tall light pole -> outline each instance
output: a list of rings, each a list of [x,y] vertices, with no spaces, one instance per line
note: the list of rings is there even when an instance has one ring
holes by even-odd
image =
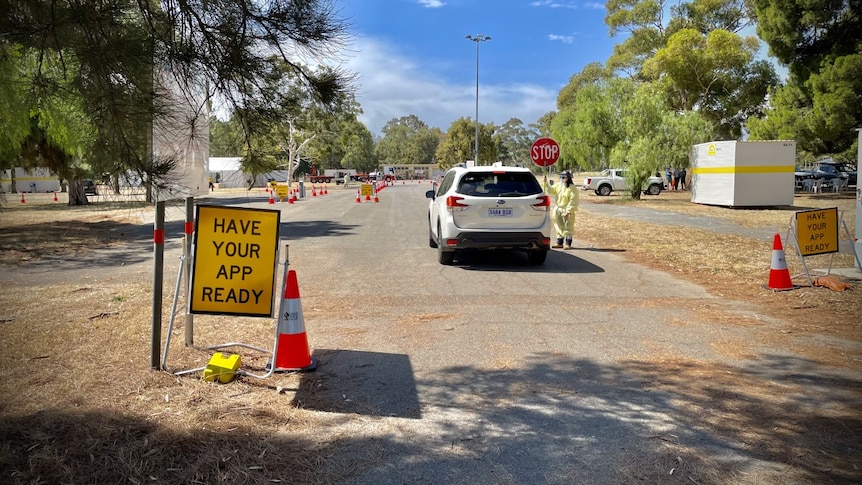
[[[478,113],[479,105],[479,42],[492,40],[490,36],[486,36],[482,34],[478,34],[474,36],[470,35],[465,36],[466,39],[476,42],[476,90],[475,113],[475,121],[476,125],[475,130],[474,159],[474,163],[477,167],[479,164],[479,117]]]

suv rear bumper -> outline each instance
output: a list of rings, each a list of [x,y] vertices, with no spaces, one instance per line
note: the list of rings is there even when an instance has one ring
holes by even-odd
[[[456,238],[449,238],[458,240],[456,245],[446,244],[446,249],[515,249],[538,250],[550,250],[550,237],[544,235],[540,232],[470,232],[458,234]]]

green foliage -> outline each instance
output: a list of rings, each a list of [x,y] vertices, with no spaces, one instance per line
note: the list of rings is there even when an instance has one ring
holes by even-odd
[[[630,35],[614,48],[614,52],[607,62],[607,67],[616,72],[623,72],[633,79],[658,82],[664,87],[670,108],[679,111],[695,110],[711,121],[716,139],[739,139],[742,135],[742,126],[749,117],[759,115],[764,108],[766,95],[777,82],[777,77],[770,63],[756,59],[759,43],[755,37],[743,37],[737,34],[752,22],[753,12],[748,0],[693,0],[668,7],[668,2],[651,0],[612,0],[607,3],[606,21],[611,35],[626,31]]]
[[[415,115],[411,115],[391,120],[383,127],[383,137],[377,144],[375,152],[381,165],[414,164],[420,163],[427,164],[433,163],[436,149],[440,139],[439,129],[431,129]]]
[[[756,15],[750,0],[694,0],[671,6],[672,16],[668,28],[669,33],[675,33],[682,29],[691,28],[705,34],[715,30],[724,30],[738,34],[742,30],[752,24]]]
[[[505,123],[495,131],[494,138],[497,148],[497,157],[499,161],[512,165],[518,165],[529,167],[533,165],[530,155],[530,149],[534,141],[540,137],[538,132],[535,128],[529,127],[525,127],[520,119],[516,118],[512,118]]]
[[[300,105],[307,96],[326,108],[336,108],[350,89],[351,75],[331,69],[310,70],[287,56],[296,53],[312,56],[324,54],[343,40],[346,27],[327,0],[295,2],[252,2],[236,0],[197,2],[159,2],[119,0],[101,2],[5,0],[1,4],[4,15],[0,17],[0,66],[8,76],[20,76],[16,89],[27,97],[15,96],[4,82],[0,92],[7,101],[39,115],[37,122],[46,143],[65,153],[91,135],[88,148],[62,159],[69,171],[86,160],[94,171],[118,174],[130,170],[143,174],[149,183],[165,172],[171,161],[153,159],[149,152],[149,132],[154,120],[170,120],[176,110],[167,96],[174,82],[197,107],[205,96],[214,96],[226,102],[244,132],[247,162],[260,168],[278,163],[269,145],[278,144],[278,133],[272,130],[280,115]],[[22,139],[32,135],[17,110],[10,110],[6,120],[12,128],[0,140],[0,155],[7,159],[19,148],[25,149]],[[213,90],[200,92],[203,85]]]
[[[438,146],[435,153],[435,157],[440,168],[447,169],[459,163],[463,163],[468,160],[472,160],[474,156],[473,149],[475,142],[475,134],[476,124],[469,118],[462,117],[451,124],[444,139]],[[480,125],[479,134],[480,151],[479,156],[481,165],[488,165],[497,159],[497,148],[493,139],[494,129],[492,125]]]
[[[613,77],[613,73],[600,63],[595,62],[587,65],[578,73],[571,76],[567,85],[562,88],[558,94],[557,101],[557,108],[560,110],[573,106],[575,104],[578,92],[582,88],[607,81]]]
[[[209,122],[209,127],[210,131],[209,142],[210,156],[217,157],[237,157],[242,155],[245,150],[245,137],[238,117],[232,117],[226,121],[221,121],[216,116],[211,116]]]
[[[613,53],[606,63],[607,67],[613,71],[623,71],[631,77],[637,77],[644,62],[650,58],[658,49],[664,45],[667,33],[663,17],[668,2],[664,0],[609,0],[606,4],[606,13],[605,22],[609,28],[609,35],[614,36],[623,31],[629,34],[623,42],[615,45]]]
[[[862,32],[862,6],[858,0],[841,1],[825,0],[753,0],[758,19],[757,34],[769,45],[770,53],[774,56],[802,81],[806,80],[812,73],[819,71],[826,60],[860,53],[860,32]]]
[[[610,161],[610,152],[615,145],[624,139],[624,127],[620,124],[625,105],[633,93],[635,85],[632,80],[615,78],[607,82],[599,81],[591,85],[585,86],[578,90],[575,103],[571,108],[563,109],[555,116],[551,126],[552,137],[561,145],[561,155],[558,164],[561,168],[574,169],[578,167],[595,170],[607,166]]]
[[[796,139],[798,156],[802,159],[812,159],[830,155],[845,159],[856,158],[852,151],[858,142],[854,130],[862,125],[862,45],[859,39],[862,23],[859,1],[839,2],[816,0],[802,2],[798,0],[754,0],[759,19],[758,33],[769,46],[770,52],[789,68],[790,76],[786,84],[774,90],[771,94],[768,107],[760,118],[749,120],[748,129],[754,139]]]
[[[694,29],[682,29],[670,36],[666,46],[658,50],[654,56],[643,65],[643,73],[648,79],[660,80],[666,89],[668,101],[672,109],[679,111],[696,110],[712,122],[717,139],[736,139],[740,137],[742,124],[750,115],[761,113],[769,87],[777,83],[777,77],[769,64],[762,61],[753,61],[759,44],[756,38],[743,38],[726,30],[713,30],[706,34]]]
[[[551,137],[551,126],[555,117],[557,113],[553,111],[550,111],[541,116],[535,123],[529,125],[531,129],[536,131],[540,137]]]

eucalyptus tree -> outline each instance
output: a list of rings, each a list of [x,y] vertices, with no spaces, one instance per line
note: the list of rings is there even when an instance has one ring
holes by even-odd
[[[754,21],[755,15],[748,0],[695,0],[672,5],[666,0],[610,0],[607,4],[606,23],[612,36],[621,32],[629,33],[626,39],[616,45],[606,64],[612,71],[625,74],[636,80],[659,81],[666,90],[670,106],[682,111],[697,110],[712,122],[717,139],[739,139],[742,134],[742,127],[747,119],[762,112],[769,89],[777,84],[777,76],[771,64],[756,57],[760,41],[752,36],[744,36],[743,31]]]
[[[715,30],[725,30],[737,35],[754,21],[754,15],[749,0],[694,0],[687,2],[672,2],[668,0],[609,0],[606,4],[605,22],[612,37],[620,33],[626,33],[625,39],[614,47],[613,53],[605,64],[611,71],[624,73],[633,78],[640,77],[643,64],[655,55],[668,41],[673,34],[684,29],[693,29],[705,34]]]
[[[532,163],[530,155],[530,150],[533,142],[540,137],[537,129],[529,126],[524,126],[523,122],[517,118],[511,118],[501,126],[495,130],[494,137],[497,146],[498,160],[512,164],[527,166]]]
[[[777,83],[777,77],[771,65],[766,60],[755,60],[760,43],[755,37],[743,37],[723,29],[712,30],[705,34],[695,29],[686,28],[672,34],[665,45],[644,63],[642,73],[645,78],[657,81],[664,87],[670,108],[681,112],[697,111],[712,123],[716,139],[739,139],[742,134],[742,126],[750,116],[759,115],[765,106],[767,91]]]
[[[621,120],[624,136],[612,149],[611,160],[615,166],[623,166],[627,168],[627,177],[630,182],[630,196],[634,199],[640,199],[642,187],[653,173],[664,167],[684,168],[689,166],[688,156],[692,145],[709,141],[713,133],[711,123],[697,111],[680,112],[668,106],[662,87],[654,84],[640,83],[631,97],[623,101],[624,107]]]
[[[384,136],[378,141],[375,151],[380,163],[385,165],[408,164],[429,164],[433,162],[439,138],[431,128],[415,115],[411,114],[400,118],[394,118],[388,121],[382,130]]]
[[[352,168],[362,172],[369,172],[376,171],[379,162],[375,153],[373,136],[368,128],[363,124],[354,118],[353,120],[345,120],[340,131],[339,137],[339,145],[343,152],[341,164],[344,168]]]
[[[475,142],[475,123],[469,118],[462,117],[452,123],[446,133],[445,139],[437,146],[435,157],[440,168],[445,169],[473,158],[473,146]],[[479,131],[480,152],[479,154],[480,160],[497,160],[497,148],[493,139],[493,125],[480,124]]]
[[[561,155],[558,163],[561,168],[578,169],[597,169],[606,167],[611,163],[610,156],[612,148],[624,139],[625,135],[621,122],[627,101],[634,94],[635,82],[626,78],[615,78],[608,80],[599,80],[578,90],[574,103],[558,112],[551,125],[551,135],[561,146]]]
[[[555,117],[558,113],[555,111],[549,111],[538,118],[535,123],[529,124],[530,128],[534,130],[538,133],[540,137],[551,137],[551,126]]]

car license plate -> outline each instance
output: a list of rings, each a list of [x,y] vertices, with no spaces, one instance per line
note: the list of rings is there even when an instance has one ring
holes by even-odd
[[[509,208],[489,208],[488,211],[490,217],[513,217],[513,209]]]

